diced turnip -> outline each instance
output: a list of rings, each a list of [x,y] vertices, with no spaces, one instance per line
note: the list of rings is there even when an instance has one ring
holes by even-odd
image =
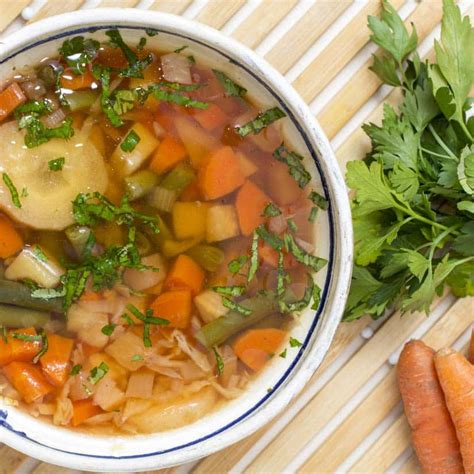
[[[67,330],[76,333],[81,341],[86,343],[94,347],[102,348],[107,344],[109,337],[102,333],[102,328],[110,322],[107,314],[90,311],[74,303],[69,309],[67,315]]]
[[[235,237],[240,234],[240,233],[237,215],[234,206],[229,204],[230,205],[214,205],[209,207],[207,215],[206,238],[208,242],[214,242],[221,241]]]
[[[141,370],[132,373],[129,379],[127,387],[126,396],[128,398],[138,398],[147,399],[152,397],[154,379],[155,375],[153,372],[145,369],[139,369]]]
[[[145,349],[142,338],[130,331],[127,331],[106,348],[105,352],[111,356],[121,365],[130,370],[137,370],[144,365],[144,359]]]
[[[215,292],[211,290],[205,290],[194,298],[194,303],[197,308],[202,319],[207,323],[212,321],[217,318],[226,314],[229,310],[223,305],[222,300],[222,296]]]

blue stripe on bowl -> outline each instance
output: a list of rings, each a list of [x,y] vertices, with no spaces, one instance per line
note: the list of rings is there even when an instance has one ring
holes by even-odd
[[[115,25],[105,25],[75,29],[39,41],[25,47],[2,60],[0,64],[5,63],[20,54],[35,47],[65,37],[85,33],[92,33],[99,30],[109,29],[152,30],[157,33],[164,33],[185,39],[199,44],[216,52],[244,70],[263,86],[274,98],[285,112],[299,132],[312,156],[320,176],[325,196],[329,203],[328,211],[330,248],[327,275],[321,298],[321,302],[319,306],[307,335],[297,355],[290,366],[274,386],[272,391],[266,395],[257,403],[245,413],[221,428],[209,434],[185,444],[159,451],[127,456],[114,456],[94,455],[59,449],[40,442],[29,437],[26,433],[15,430],[6,420],[8,413],[0,409],[0,426],[34,443],[62,453],[92,458],[121,460],[119,459],[133,459],[157,456],[193,446],[218,435],[247,418],[267,401],[287,379],[301,358],[316,328],[319,318],[327,303],[328,293],[334,269],[335,237],[334,212],[330,198],[327,183],[316,152],[313,148],[308,137],[292,112],[273,89],[250,69],[230,56],[216,48],[194,38],[178,33],[156,28]]]

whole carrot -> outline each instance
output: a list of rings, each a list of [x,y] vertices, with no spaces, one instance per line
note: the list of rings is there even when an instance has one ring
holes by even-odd
[[[446,403],[455,426],[460,445],[464,468],[466,473],[474,473],[474,366],[461,354],[451,349],[442,349],[435,356],[435,364],[439,379],[441,385],[445,395]]]
[[[424,473],[440,474],[463,473],[463,467],[456,433],[445,402],[443,392],[439,383],[433,359],[435,351],[421,341],[413,340],[406,344],[400,356],[397,368],[398,383],[404,406],[406,416],[412,431],[412,443]]]

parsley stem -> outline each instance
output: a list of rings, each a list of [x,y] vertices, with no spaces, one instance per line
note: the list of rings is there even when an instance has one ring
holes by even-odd
[[[459,120],[458,123],[460,126],[462,130],[470,142],[473,143],[474,141],[474,139],[469,130],[466,126],[463,120]]]
[[[446,152],[449,156],[451,158],[457,161],[459,161],[458,157],[454,154],[446,144],[439,136],[432,125],[430,124],[429,123],[428,128],[436,141]]]
[[[419,221],[442,230],[446,230],[448,228],[447,227],[443,225],[424,217],[413,210],[409,205],[409,204],[404,205],[400,204],[395,200],[394,199],[394,204],[396,208],[405,213],[411,216],[415,219]]]
[[[462,222],[461,224],[457,224],[452,226],[452,227],[446,229],[445,231],[441,233],[432,241],[430,245],[431,249],[430,250],[429,257],[430,263],[432,259],[435,251],[438,246],[443,240],[446,237],[450,234],[455,230],[463,226]]]
[[[442,158],[446,158],[450,159],[453,157],[443,154],[437,153],[420,146],[420,149],[424,152],[433,156],[439,157]]]

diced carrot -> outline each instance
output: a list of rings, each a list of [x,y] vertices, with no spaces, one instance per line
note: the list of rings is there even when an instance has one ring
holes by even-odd
[[[259,258],[261,262],[266,264],[276,269],[278,265],[278,252],[268,245],[264,243],[259,243]],[[296,267],[298,264],[294,257],[283,250],[284,256],[283,260],[283,264],[285,269],[290,269]]]
[[[50,393],[55,389],[47,381],[38,367],[29,363],[15,361],[4,367],[3,370],[4,374],[13,386],[22,396],[27,403],[31,403],[39,400],[49,393]]]
[[[187,186],[181,194],[180,196],[180,200],[185,202],[189,202],[198,201],[200,198],[200,190],[198,184],[196,180],[194,180]]]
[[[251,235],[254,230],[261,224],[263,223],[265,219],[262,214],[265,207],[271,200],[260,188],[251,181],[247,180],[237,193],[236,202],[236,210],[238,215],[241,232],[247,236]]]
[[[22,104],[26,101],[26,97],[18,83],[15,82],[10,85],[0,93],[0,122],[6,118],[15,108]]]
[[[199,170],[198,180],[199,186],[203,195],[206,200],[213,200],[224,196],[232,192],[243,185],[245,179],[241,169],[240,164],[231,147],[225,146],[211,153],[206,159],[206,164]]]
[[[178,289],[187,289],[191,290],[193,297],[200,293],[203,287],[205,275],[201,267],[190,257],[184,254],[182,254],[177,257],[168,274],[164,286],[165,290]]]
[[[23,335],[27,337],[30,336],[36,336],[36,330],[33,328],[26,328],[22,329],[10,330],[7,334],[7,342],[5,342],[4,338],[0,336],[0,366],[3,366],[15,361],[28,362],[32,361],[35,356],[37,355],[41,348],[41,341],[27,341],[17,337],[14,337],[14,334]]]
[[[62,386],[66,381],[68,376],[70,359],[74,343],[73,339],[67,338],[54,334],[47,334],[48,344],[48,348],[45,354],[41,357],[40,362],[43,372],[51,383],[56,386]]]
[[[263,329],[252,329],[247,331],[237,339],[233,346],[234,351],[238,358],[250,368],[255,371],[260,370],[266,363],[278,350],[286,337],[286,332],[275,328],[265,328]]]
[[[152,304],[151,306],[154,316],[166,319],[171,323],[167,327],[170,327],[183,329],[189,326],[191,314],[191,308],[192,294],[190,289],[181,289],[179,290],[174,290],[162,293]]]
[[[167,136],[162,140],[154,154],[150,165],[150,169],[159,175],[171,169],[178,163],[186,158],[187,153],[185,148],[180,141],[170,136]]]
[[[208,108],[197,111],[194,115],[194,117],[203,128],[210,131],[215,129],[215,128],[224,126],[228,122],[228,118],[226,114],[215,104],[211,104]]]
[[[283,206],[291,204],[298,200],[302,196],[302,191],[299,187],[296,181],[289,173],[287,165],[277,161],[273,160],[270,165],[266,168],[265,172],[266,188],[268,193],[274,202],[279,206]]]
[[[96,81],[95,77],[92,75],[91,71],[87,69],[84,74],[78,75],[74,74],[70,69],[66,69],[61,76],[60,81],[61,87],[72,90],[78,90],[83,89],[90,88],[92,84]]]
[[[14,255],[21,250],[24,244],[23,240],[21,236],[14,227],[11,221],[5,216],[0,216],[0,258],[4,259],[10,257]]]
[[[94,346],[92,346],[84,342],[82,342],[82,351],[85,357],[87,358],[96,353],[100,351],[100,348],[98,348]]]
[[[97,301],[103,298],[101,294],[90,290],[86,290],[82,295],[80,298],[81,301]]]
[[[71,421],[72,426],[76,427],[84,422],[88,419],[92,417],[102,413],[102,409],[98,406],[94,404],[92,399],[87,399],[73,402],[73,413]]]

